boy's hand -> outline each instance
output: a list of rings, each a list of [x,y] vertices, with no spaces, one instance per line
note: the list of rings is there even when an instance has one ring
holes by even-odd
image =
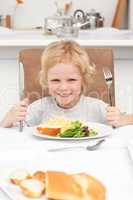
[[[13,123],[15,123],[25,119],[27,111],[28,105],[28,100],[26,97],[24,100],[20,101],[20,103],[16,105],[13,106],[6,115],[2,122],[1,121],[1,126],[4,127],[9,127],[13,126]]]
[[[123,125],[124,125],[124,117],[125,119],[124,114],[122,114],[118,108],[109,106],[107,108],[106,119],[108,123],[109,124],[113,126],[114,127],[119,127]]]

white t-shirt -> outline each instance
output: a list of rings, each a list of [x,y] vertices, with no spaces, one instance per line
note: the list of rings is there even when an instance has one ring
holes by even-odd
[[[46,123],[49,119],[57,117],[62,117],[68,119],[83,120],[81,121],[88,122],[93,122],[106,123],[106,119],[105,118],[106,114],[106,110],[107,104],[100,100],[95,98],[83,96],[82,95],[78,103],[73,107],[69,109],[64,109],[58,106],[54,98],[49,96],[50,97],[45,97],[34,102],[30,105],[29,104],[26,120],[28,123],[28,124],[32,126],[37,125],[42,123]]]

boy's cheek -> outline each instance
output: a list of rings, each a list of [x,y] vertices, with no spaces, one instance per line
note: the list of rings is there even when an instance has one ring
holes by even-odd
[[[55,93],[56,89],[55,87],[51,86],[48,87],[49,93],[51,95],[53,95]]]
[[[50,90],[49,91],[49,95],[54,96],[54,92]]]

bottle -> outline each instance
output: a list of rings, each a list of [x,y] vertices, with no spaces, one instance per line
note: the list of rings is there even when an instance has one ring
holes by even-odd
[[[5,25],[6,27],[11,28],[11,16],[10,15],[6,15],[5,20]]]
[[[11,28],[11,16],[9,15],[0,15],[0,26]]]
[[[96,27],[103,27],[104,25],[104,17],[101,16],[100,13],[96,13],[96,18],[97,16],[96,23]]]

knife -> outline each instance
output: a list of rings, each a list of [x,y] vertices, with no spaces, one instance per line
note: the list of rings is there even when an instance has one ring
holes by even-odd
[[[20,61],[19,63],[19,100],[21,101],[23,99],[24,95],[24,76],[23,65]],[[19,124],[19,132],[23,132],[23,125],[24,127],[23,121],[20,121]]]

